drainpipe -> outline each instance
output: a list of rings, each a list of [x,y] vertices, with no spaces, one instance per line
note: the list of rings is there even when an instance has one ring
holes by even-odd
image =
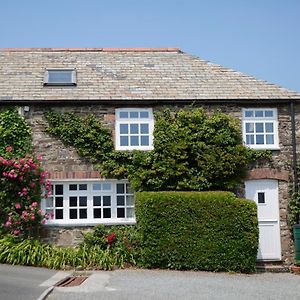
[[[297,154],[296,139],[296,135],[295,116],[295,111],[294,102],[295,101],[291,100],[290,105],[291,122],[292,140],[292,158],[293,178],[293,193],[297,193],[298,191],[298,182],[297,163]],[[296,216],[297,224],[299,224],[299,214],[298,212]],[[300,203],[297,204],[300,206]]]
[[[298,182],[297,163],[297,157],[296,138],[296,134],[295,117],[295,113],[294,102],[293,99],[290,103],[291,124],[292,138],[292,159],[293,179],[293,193],[297,193],[298,191]]]

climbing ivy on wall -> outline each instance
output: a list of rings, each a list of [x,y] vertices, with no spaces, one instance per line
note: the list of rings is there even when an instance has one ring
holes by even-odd
[[[110,178],[128,178],[135,190],[206,190],[219,189],[228,190],[232,189],[244,178],[247,168],[247,164],[257,156],[254,151],[243,146],[242,141],[239,120],[218,111],[209,116],[202,108],[181,109],[176,112],[166,109],[155,114],[154,151],[118,151],[114,150],[111,130],[104,126],[100,120],[92,114],[85,117],[79,116],[73,113],[60,113],[52,111],[45,114],[49,125],[46,131],[58,137],[67,144],[75,147],[80,155],[87,158],[97,165],[103,176]]]
[[[31,130],[27,123],[23,119],[17,112],[16,110],[11,108],[11,109],[2,110],[0,113],[0,157],[8,158],[25,156],[27,154],[32,152],[31,134]],[[12,151],[7,151],[8,147]]]

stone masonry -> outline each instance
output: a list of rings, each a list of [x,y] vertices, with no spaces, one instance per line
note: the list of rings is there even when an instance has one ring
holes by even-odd
[[[33,141],[36,153],[42,155],[44,167],[49,173],[51,179],[74,179],[97,178],[102,177],[94,166],[85,159],[81,158],[73,147],[66,146],[58,139],[45,132],[47,122],[43,114],[50,109],[39,105],[31,105],[28,113],[25,113],[25,117],[31,126],[33,131]],[[279,129],[280,151],[273,151],[273,157],[271,162],[267,161],[261,161],[249,169],[249,179],[279,179],[280,220],[282,251],[283,259],[285,263],[289,263],[292,259],[293,247],[291,237],[291,232],[288,226],[287,220],[288,200],[290,196],[290,191],[289,183],[291,171],[291,159],[292,153],[290,121],[289,110],[285,107],[279,107],[278,112],[280,125]],[[117,107],[98,105],[89,106],[85,105],[69,106],[51,106],[51,110],[63,112],[71,112],[83,116],[87,114],[93,113],[114,133],[114,112]],[[78,228],[66,227],[68,228],[53,228],[48,232],[50,239],[58,245],[75,244],[82,238],[82,229]],[[208,106],[203,105],[204,110],[211,112],[216,109],[221,109],[222,111],[240,119],[242,118],[242,106],[233,105],[221,106]],[[155,106],[153,111],[163,109],[163,106]],[[173,109],[179,109],[184,106],[179,105]]]

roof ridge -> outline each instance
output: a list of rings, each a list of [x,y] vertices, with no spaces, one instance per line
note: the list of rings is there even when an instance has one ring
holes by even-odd
[[[179,49],[181,48],[171,47],[152,48],[148,47],[150,48],[0,48],[0,52],[176,52],[181,53],[183,52]]]

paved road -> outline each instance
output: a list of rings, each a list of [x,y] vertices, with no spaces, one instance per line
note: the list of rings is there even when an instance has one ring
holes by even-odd
[[[57,271],[40,268],[18,266],[4,265],[0,265],[0,300],[33,300],[38,298],[48,286],[40,286],[46,280],[52,277]]]
[[[118,271],[107,272],[103,271],[95,272],[81,285],[76,287],[65,287],[55,288],[46,300],[79,300],[83,299],[88,300],[100,299],[121,300],[129,299],[134,300],[168,300],[181,299],[185,300],[204,299],[209,299],[252,300],[283,299],[294,300],[300,300],[300,276],[287,273],[268,273],[249,275],[217,273],[185,271],[187,272],[154,270],[116,270]]]

